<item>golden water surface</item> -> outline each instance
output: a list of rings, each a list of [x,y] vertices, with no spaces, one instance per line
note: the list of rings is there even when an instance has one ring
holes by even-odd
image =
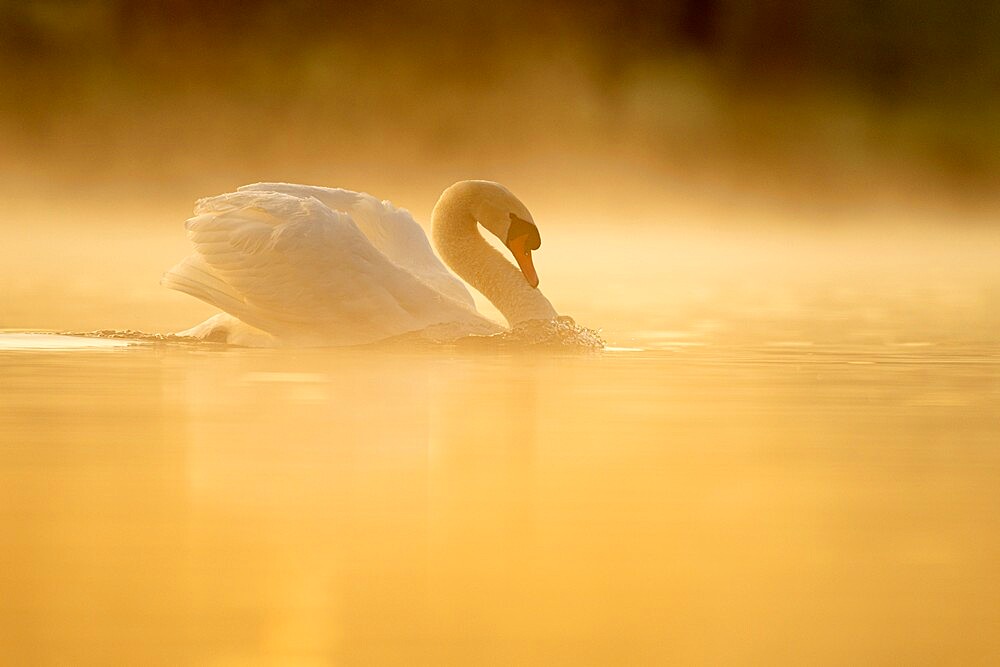
[[[1000,657],[1000,384],[991,247],[975,239],[922,244],[919,252],[888,240],[859,241],[722,238],[619,242],[599,233],[556,234],[538,266],[553,302],[588,326],[603,326],[612,348],[597,354],[442,349],[264,350],[0,333],[0,664],[11,665],[329,665],[994,664]],[[78,250],[64,239],[62,269],[38,259],[59,231],[35,231],[5,249],[5,326],[177,328],[211,312],[182,296],[156,292],[155,276],[184,245],[111,235]],[[162,256],[134,255],[150,245]],[[59,282],[67,265],[77,278]]]

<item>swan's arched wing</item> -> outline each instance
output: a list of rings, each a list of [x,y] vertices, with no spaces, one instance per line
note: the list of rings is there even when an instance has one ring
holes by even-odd
[[[244,191],[201,200],[187,226],[196,254],[168,273],[168,285],[202,298],[254,326],[288,339],[318,334],[326,344],[350,344],[374,341],[442,322],[466,320],[479,317],[462,304],[439,293],[391,261],[371,243],[346,213],[334,211],[314,198],[301,198],[276,192]]]
[[[381,201],[370,195],[342,189],[283,183],[258,183],[240,187],[239,192],[279,192],[303,199],[315,198],[333,210],[347,213],[372,244],[394,263],[408,271],[434,289],[473,308],[474,302],[463,282],[450,273],[434,253],[423,229],[406,209],[397,208],[387,201]]]

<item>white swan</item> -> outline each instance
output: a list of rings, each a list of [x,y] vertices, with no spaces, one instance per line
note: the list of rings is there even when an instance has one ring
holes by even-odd
[[[240,187],[238,191],[200,200],[186,226],[196,251],[165,274],[161,284],[199,298],[225,312],[179,334],[245,345],[353,345],[373,342],[443,324],[459,335],[496,332],[503,329],[477,312],[466,286],[446,270],[431,248],[425,233],[408,212],[366,194],[339,189],[279,183],[261,183]],[[540,246],[540,235],[527,208],[504,186],[490,181],[461,181],[444,190],[432,213],[433,241],[442,259],[497,307],[511,326],[530,320],[550,320],[558,314],[540,290],[530,252]],[[486,242],[477,229],[477,223],[499,238],[511,251],[521,271]]]

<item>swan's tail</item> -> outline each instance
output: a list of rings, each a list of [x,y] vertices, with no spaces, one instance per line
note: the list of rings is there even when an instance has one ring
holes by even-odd
[[[247,304],[233,288],[217,276],[203,259],[198,255],[191,255],[165,273],[161,280],[163,286],[191,295],[239,318],[245,314],[248,308]]]

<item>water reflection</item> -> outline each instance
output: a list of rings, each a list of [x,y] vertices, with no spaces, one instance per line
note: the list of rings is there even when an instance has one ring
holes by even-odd
[[[990,654],[999,589],[990,574],[1000,553],[995,410],[1000,391],[995,355],[986,348],[913,350],[725,349],[619,353],[582,357],[454,353],[210,350],[144,345],[102,351],[0,351],[0,620],[5,628],[0,653],[11,664],[525,664],[590,664],[692,662],[844,663],[865,659],[925,662],[930,656],[969,662]]]

